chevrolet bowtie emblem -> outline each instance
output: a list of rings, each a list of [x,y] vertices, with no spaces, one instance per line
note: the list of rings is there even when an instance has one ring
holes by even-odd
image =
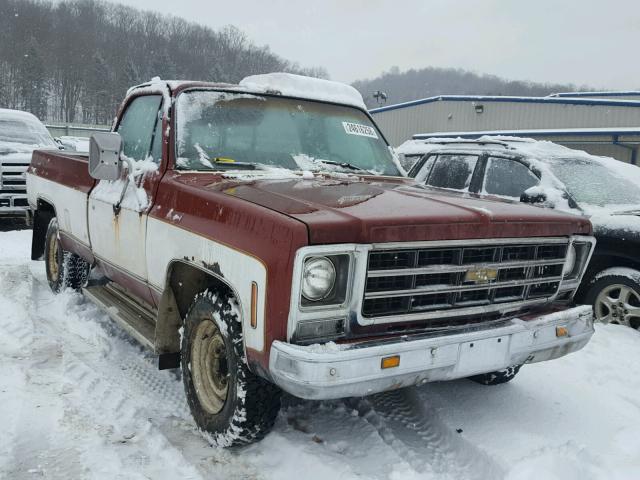
[[[465,277],[465,282],[472,282],[478,284],[482,284],[491,282],[497,279],[498,272],[496,269],[482,268],[472,269],[467,271]]]

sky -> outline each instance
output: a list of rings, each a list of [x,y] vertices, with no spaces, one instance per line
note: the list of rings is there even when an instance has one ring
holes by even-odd
[[[231,24],[243,30],[256,45],[269,45],[276,54],[305,66],[324,66],[333,80],[348,82],[374,77],[396,65],[402,70],[431,66],[461,68],[479,73],[488,73],[515,80],[570,83],[600,88],[621,89],[640,88],[640,62],[634,58],[635,48],[640,40],[640,3],[636,0],[563,0],[510,1],[506,0],[312,0],[308,1],[264,0],[244,0],[236,2],[211,0],[121,0],[117,3],[174,15],[215,28]]]

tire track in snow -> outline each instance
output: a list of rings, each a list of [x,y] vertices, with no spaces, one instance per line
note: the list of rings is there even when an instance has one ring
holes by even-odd
[[[63,367],[63,348],[58,339],[42,332],[28,313],[34,300],[34,283],[26,265],[4,266],[0,279],[2,286],[2,304],[8,307],[0,324],[0,330],[12,335],[14,354],[9,359],[11,370],[21,376],[21,389],[25,392],[20,403],[5,413],[15,417],[15,427],[21,431],[11,442],[9,458],[6,462],[4,470],[8,478],[17,480],[31,478],[36,474],[42,476],[60,475],[66,478],[82,478],[86,472],[79,459],[79,451],[73,447],[59,447],[60,435],[56,427],[63,408],[59,388]],[[41,407],[45,407],[48,414],[41,415],[35,414]]]
[[[135,471],[145,478],[165,477],[169,471],[155,469],[170,465],[171,476],[175,478],[260,478],[255,469],[231,453],[211,447],[199,433],[190,415],[179,373],[157,370],[157,357],[145,350],[98,309],[79,295],[68,292],[55,296],[49,292],[47,285],[34,281],[29,316],[48,335],[62,342],[64,354],[62,378],[65,383],[65,414],[61,423],[71,436],[76,431],[97,431],[104,444],[99,449],[118,451],[112,457],[116,463],[111,469],[96,464],[90,452],[83,452],[84,464],[89,471],[113,474],[123,471],[136,478]],[[65,476],[61,471],[59,478],[80,478],[81,474]]]
[[[504,478],[505,473],[502,467],[486,453],[466,440],[439,419],[437,412],[425,406],[418,397],[415,387],[377,394],[360,400],[348,400],[362,417],[376,428],[381,438],[418,473],[428,472],[440,478],[480,480]]]

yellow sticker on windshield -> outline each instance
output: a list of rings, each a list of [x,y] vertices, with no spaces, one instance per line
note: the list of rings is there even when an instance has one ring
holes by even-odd
[[[374,128],[370,126],[348,122],[342,122],[344,128],[347,134],[354,135],[363,136],[377,139],[378,136]]]

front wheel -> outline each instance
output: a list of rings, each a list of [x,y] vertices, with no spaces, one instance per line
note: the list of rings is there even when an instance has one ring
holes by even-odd
[[[611,268],[597,274],[586,295],[586,302],[593,305],[595,319],[600,322],[621,324],[636,329],[640,329],[640,271],[628,268]]]
[[[80,289],[85,283],[88,277],[90,267],[89,263],[77,255],[63,249],[61,245],[57,218],[55,217],[50,220],[47,230],[45,240],[45,255],[46,275],[50,287],[56,294],[66,288],[70,288],[76,290]]]
[[[192,414],[199,428],[208,435],[209,440],[217,446],[228,447],[248,444],[261,439],[271,430],[280,408],[280,390],[272,384],[255,375],[249,370],[244,354],[241,324],[237,314],[238,308],[234,299],[226,295],[205,291],[196,296],[185,319],[181,347],[181,368],[187,400]]]
[[[520,369],[522,365],[515,365],[506,368],[502,370],[476,375],[468,378],[477,383],[489,386],[502,384],[506,383],[510,381],[516,376]]]

